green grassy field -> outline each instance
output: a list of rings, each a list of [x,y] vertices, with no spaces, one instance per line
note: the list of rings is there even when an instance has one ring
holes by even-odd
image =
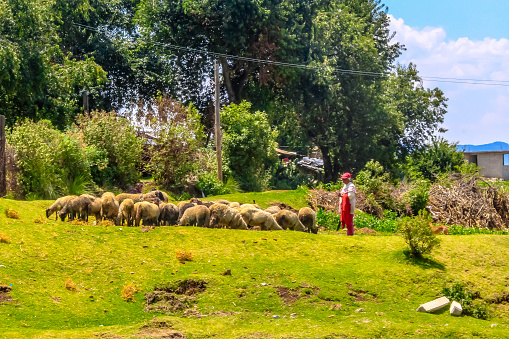
[[[328,232],[316,235],[297,232],[264,232],[178,227],[160,227],[143,232],[141,228],[110,226],[74,225],[45,218],[44,213],[51,201],[26,202],[0,199],[0,236],[9,241],[0,244],[0,285],[12,285],[11,302],[0,302],[0,338],[268,338],[375,338],[379,337],[504,338],[509,337],[509,306],[505,303],[489,305],[492,316],[489,320],[449,316],[448,309],[435,315],[415,312],[419,305],[440,296],[444,284],[461,281],[487,301],[509,294],[509,237],[496,235],[440,236],[443,245],[425,260],[410,259],[404,254],[405,245],[399,236],[363,236],[346,237],[344,232]],[[145,311],[145,293],[152,293],[156,286],[168,286],[188,279],[206,281],[206,289],[189,300],[188,310],[168,314]],[[272,201],[284,202],[298,208],[306,205],[304,191],[279,191],[222,197],[233,201],[258,203],[264,208]],[[136,286],[135,301],[125,301],[121,296],[124,286],[132,283]],[[176,259],[175,250],[191,251],[195,259],[182,263]],[[7,219],[4,212],[8,208],[20,212],[20,219]],[[76,283],[76,291],[67,290],[64,285],[69,277]],[[220,275],[229,268],[232,275]],[[45,223],[34,223],[37,218]],[[355,312],[362,307],[366,312]]]

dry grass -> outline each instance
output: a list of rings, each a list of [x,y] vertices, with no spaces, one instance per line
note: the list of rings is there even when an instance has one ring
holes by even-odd
[[[135,302],[134,295],[137,290],[136,286],[132,283],[131,283],[124,286],[122,291],[121,293],[121,297],[126,301],[130,301]]]
[[[89,223],[88,223],[84,221],[77,220],[73,220],[71,223],[71,225],[84,226],[89,226]]]
[[[42,224],[44,223],[44,219],[42,218],[35,218],[33,222],[37,224]]]
[[[0,243],[8,243],[6,244],[10,243],[10,238],[4,234],[0,234]]]
[[[191,252],[187,251],[179,250],[177,250],[175,251],[176,257],[179,261],[192,261],[194,256]]]
[[[103,220],[99,222],[95,225],[100,226],[115,226],[115,223],[110,220]]]
[[[91,274],[93,270],[92,267],[88,267],[85,271],[86,273],[90,275]]]
[[[77,288],[75,283],[71,278],[67,278],[64,285],[67,290],[72,291],[77,291]]]
[[[20,217],[20,215],[18,211],[11,209],[7,209],[5,213],[8,218],[15,219],[19,219]]]

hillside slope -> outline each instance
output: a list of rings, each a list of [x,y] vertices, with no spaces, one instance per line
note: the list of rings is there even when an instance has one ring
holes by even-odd
[[[127,227],[79,225],[44,218],[42,224],[34,222],[51,202],[45,201],[23,202],[0,199],[0,234],[9,239],[10,243],[0,243],[0,285],[12,285],[11,302],[0,302],[0,338],[121,338],[125,337],[182,338],[317,338],[412,337],[416,336],[505,338],[509,332],[509,307],[504,302],[490,306],[495,317],[487,321],[466,317],[452,317],[448,313],[426,314],[414,312],[419,305],[441,295],[442,286],[457,281],[465,282],[486,300],[509,295],[508,236],[440,236],[444,244],[429,259],[417,261],[410,259],[403,252],[405,245],[399,236],[361,236],[347,237],[342,233],[325,233],[316,235],[297,232],[263,232],[181,227],[160,227],[153,229]],[[152,293],[157,286],[167,288],[187,279],[204,282],[204,289],[189,297],[176,296],[188,306],[169,314],[146,312],[145,293]],[[124,286],[133,283],[139,291],[134,294],[135,301],[125,301],[121,296]],[[181,263],[175,256],[175,250],[191,251],[194,260]],[[13,208],[20,212],[21,220],[5,218],[5,208]],[[76,292],[64,288],[67,278],[76,283]],[[231,275],[220,275],[227,269],[231,269]],[[355,312],[362,307],[366,312]]]

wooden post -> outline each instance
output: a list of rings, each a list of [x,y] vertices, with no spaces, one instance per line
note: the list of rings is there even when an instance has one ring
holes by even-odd
[[[5,125],[5,116],[0,115],[0,197],[4,197],[7,193],[6,178],[6,148]]]
[[[223,181],[222,168],[222,161],[221,144],[222,134],[220,126],[220,117],[219,88],[220,90],[219,81],[219,62],[217,59],[215,62],[214,74],[215,72],[215,141],[217,158],[218,170],[218,178],[221,182]]]
[[[89,92],[87,90],[83,90],[82,92],[83,96],[83,109],[85,113],[89,113],[89,103],[88,96]]]

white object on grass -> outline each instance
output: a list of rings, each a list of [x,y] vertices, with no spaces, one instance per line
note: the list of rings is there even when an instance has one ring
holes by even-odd
[[[427,303],[420,305],[417,310],[419,312],[431,312],[439,309],[449,304],[450,300],[446,297],[442,297],[437,299],[436,299]]]

